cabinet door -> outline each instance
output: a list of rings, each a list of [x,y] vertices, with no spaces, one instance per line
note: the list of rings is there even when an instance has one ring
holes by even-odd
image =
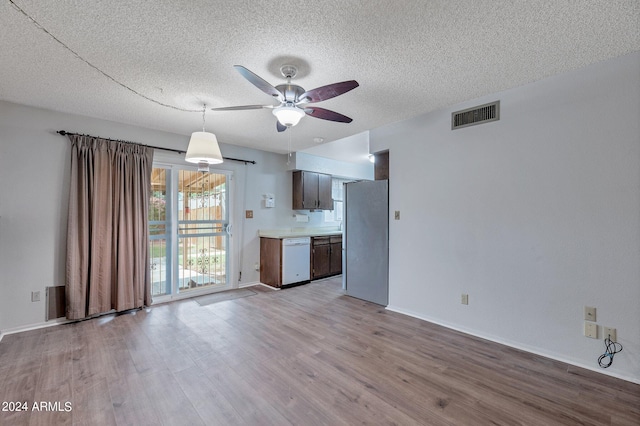
[[[332,195],[332,180],[331,175],[322,174],[318,174],[318,204],[317,208],[323,210],[334,210]]]
[[[331,275],[336,275],[342,273],[342,243],[330,243],[331,249],[331,272],[330,270]]]
[[[292,209],[297,210],[304,209],[303,202],[303,172],[299,171],[294,171],[292,175]]]
[[[305,171],[294,171],[292,177],[293,188],[292,207],[295,210],[333,210],[332,187],[332,180],[331,175]]]
[[[303,182],[303,193],[302,197],[303,201],[303,209],[313,209],[318,208],[318,174],[311,172],[302,172]]]
[[[314,243],[313,250],[313,279],[324,277],[330,275],[331,271],[331,259],[330,255],[331,245],[327,244],[315,245]]]
[[[281,266],[282,254],[281,239],[267,238],[262,237],[260,240],[260,282],[277,288],[281,287],[282,281],[282,271]]]

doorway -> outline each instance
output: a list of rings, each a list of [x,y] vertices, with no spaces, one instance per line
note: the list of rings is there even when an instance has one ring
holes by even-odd
[[[231,287],[228,278],[229,268],[229,185],[230,173],[200,172],[193,170],[159,166],[152,169],[152,192],[149,205],[150,253],[150,263],[153,301],[180,296],[206,293]]]

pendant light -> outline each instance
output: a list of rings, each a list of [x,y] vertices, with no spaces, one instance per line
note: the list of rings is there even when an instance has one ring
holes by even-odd
[[[185,158],[187,162],[198,164],[198,171],[205,172],[209,172],[209,164],[219,164],[223,162],[223,158],[221,154],[215,134],[206,132],[205,129],[205,119],[206,103],[203,107],[203,128],[202,132],[193,132],[191,136]]]

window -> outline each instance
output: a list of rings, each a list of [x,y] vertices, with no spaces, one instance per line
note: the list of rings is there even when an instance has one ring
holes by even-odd
[[[343,198],[344,184],[353,181],[348,179],[332,178],[332,196],[334,203],[334,209],[330,211],[326,210],[324,212],[324,222],[341,222],[343,219]]]

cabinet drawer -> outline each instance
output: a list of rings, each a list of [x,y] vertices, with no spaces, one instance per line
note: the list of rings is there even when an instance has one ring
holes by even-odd
[[[330,239],[330,243],[334,244],[335,243],[342,243],[342,236],[331,236]]]
[[[328,237],[314,237],[313,240],[313,246],[323,245],[330,244],[330,237],[326,236]]]

